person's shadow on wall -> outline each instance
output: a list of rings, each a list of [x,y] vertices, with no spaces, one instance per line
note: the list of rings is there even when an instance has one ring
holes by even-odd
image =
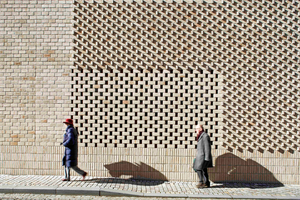
[[[163,183],[168,180],[162,173],[146,164],[141,162],[141,164],[126,162],[128,161],[122,161],[114,163],[105,165],[103,166],[108,170],[110,175],[115,178],[104,178],[90,179],[86,181],[90,181],[100,183],[120,183],[140,185],[158,185]],[[127,176],[131,178],[124,179],[126,178],[119,178],[123,176]]]
[[[255,189],[255,188],[274,187],[281,187],[284,185],[279,181],[277,180],[271,172],[256,162],[251,159],[244,160],[235,155],[231,153],[227,153],[218,157],[215,162],[215,166],[213,168],[209,168],[208,171],[210,180],[216,183],[227,183],[228,187],[234,187],[235,184],[238,187],[244,186],[249,187]],[[233,183],[244,183],[239,185]]]

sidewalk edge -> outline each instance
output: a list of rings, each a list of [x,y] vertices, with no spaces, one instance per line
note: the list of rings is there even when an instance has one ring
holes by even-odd
[[[265,199],[288,200],[300,200],[300,197],[290,196],[282,197],[284,196],[247,196],[225,195],[213,195],[191,194],[178,194],[156,193],[146,193],[127,191],[111,189],[104,189],[96,187],[87,188],[77,187],[60,187],[48,186],[50,187],[44,186],[13,186],[5,185],[0,187],[0,193],[20,193],[43,194],[66,195],[79,195],[102,196],[127,196],[138,197],[136,196],[143,197],[160,197],[165,198],[163,197],[174,198],[187,198],[220,199]]]

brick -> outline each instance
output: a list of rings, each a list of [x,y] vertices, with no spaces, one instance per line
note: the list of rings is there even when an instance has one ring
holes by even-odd
[[[49,164],[43,159],[50,160],[44,153],[56,156],[55,166],[59,166],[63,147],[59,145],[62,139],[65,128],[61,122],[66,118],[72,116],[79,131],[79,145],[82,156],[86,161],[100,166],[105,162],[117,162],[116,157],[126,155],[124,160],[149,162],[172,180],[185,179],[189,181],[198,178],[184,171],[189,160],[178,161],[177,156],[180,152],[189,151],[184,157],[194,158],[196,142],[193,135],[195,123],[201,121],[211,136],[215,162],[228,152],[240,157],[239,161],[244,163],[251,159],[274,174],[275,178],[285,183],[299,184],[299,172],[292,167],[298,165],[295,159],[299,157],[299,141],[297,125],[297,89],[299,77],[297,73],[297,38],[294,24],[298,16],[290,15],[297,6],[292,3],[283,6],[279,13],[291,23],[283,23],[285,27],[278,27],[282,22],[272,14],[277,9],[271,1],[262,7],[272,15],[261,13],[270,26],[264,26],[249,17],[253,13],[246,0],[242,6],[219,1],[193,1],[159,2],[147,1],[147,4],[128,2],[144,16],[134,23],[143,28],[132,31],[132,19],[117,18],[123,24],[103,20],[101,16],[116,16],[116,11],[122,14],[137,16],[124,2],[117,7],[113,3],[114,10],[108,8],[100,1],[90,5],[101,15],[97,15],[81,1],[49,1],[41,3],[37,1],[25,1],[19,4],[12,1],[2,2],[0,9],[0,19],[3,29],[1,38],[5,45],[0,48],[0,89],[1,102],[0,115],[0,136],[1,155],[7,155],[7,163],[0,172],[20,173],[22,165],[14,165],[21,154],[38,163],[31,162],[25,167],[32,169],[32,173],[49,173]],[[93,27],[85,10],[104,25]],[[236,21],[224,14],[233,10],[240,11]],[[90,168],[90,172],[108,176],[106,169],[97,170]],[[42,147],[38,157],[29,147]],[[153,15],[161,23],[152,28]],[[101,159],[97,159],[89,153],[100,154],[105,156]],[[171,17],[157,7],[160,3]],[[141,151],[148,150],[149,158],[145,158]],[[260,174],[256,179],[266,179],[266,174]],[[104,39],[108,36],[113,36],[114,42]],[[234,37],[230,24],[235,24]],[[9,153],[20,151],[11,158]],[[257,28],[248,25],[255,22]],[[256,169],[257,167],[244,169],[244,171]],[[283,162],[286,167],[278,168]],[[101,7],[108,11],[102,13]],[[289,37],[284,35],[288,29]],[[239,175],[240,180],[245,175]],[[138,63],[133,56],[137,57]]]

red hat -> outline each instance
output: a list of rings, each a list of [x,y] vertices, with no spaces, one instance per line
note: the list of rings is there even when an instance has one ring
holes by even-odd
[[[62,123],[67,123],[73,125],[73,120],[71,119],[67,119]]]

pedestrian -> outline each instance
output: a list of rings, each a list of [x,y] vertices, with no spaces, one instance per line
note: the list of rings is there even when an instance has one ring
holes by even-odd
[[[199,184],[197,184],[197,188],[205,188],[210,187],[210,183],[208,174],[207,169],[208,168],[213,166],[212,163],[211,147],[211,143],[210,138],[208,134],[204,132],[204,129],[202,125],[198,124],[195,128],[197,135],[196,139],[197,143],[197,150],[196,159],[195,157],[193,168],[197,173],[199,177]]]
[[[63,181],[70,181],[70,168],[71,168],[76,172],[82,176],[84,181],[87,174],[88,173],[84,171],[77,167],[78,161],[78,133],[76,129],[74,128],[72,119],[67,119],[62,123],[65,123],[67,127],[66,132],[64,135],[63,143],[60,144],[64,146],[65,146],[65,153],[62,161],[62,165],[65,166],[65,178],[61,180]]]

